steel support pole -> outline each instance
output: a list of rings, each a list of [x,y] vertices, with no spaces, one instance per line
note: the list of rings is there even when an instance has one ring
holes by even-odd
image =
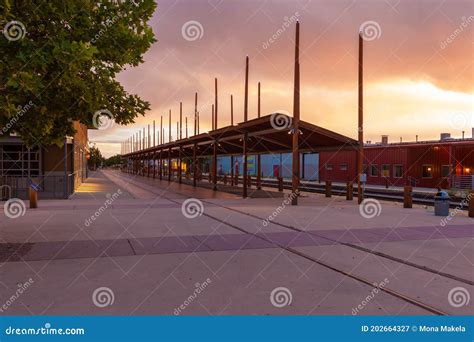
[[[183,154],[182,147],[181,145],[179,148],[179,161],[178,176],[178,180],[181,185],[182,182],[182,158]]]
[[[196,91],[195,95],[194,108],[194,135],[197,135],[197,115],[198,117],[197,108],[198,94]]]
[[[172,172],[171,163],[171,147],[169,147],[168,152],[168,180],[170,183],[171,179],[171,170]]]
[[[359,45],[358,76],[358,146],[357,170],[358,198],[358,204],[362,203],[363,199],[364,199],[363,188],[361,179],[363,171],[363,158],[364,160],[363,141],[364,137],[363,132],[363,42],[362,33],[359,33]]]
[[[193,148],[193,186],[196,187],[197,185],[197,157],[196,159],[197,153],[197,145],[198,144],[194,143]]]
[[[235,156],[231,155],[231,168],[230,173],[231,171],[231,186],[235,185],[234,184],[234,157]],[[231,93],[230,98],[230,106],[231,122],[231,126],[233,126],[233,96]]]
[[[214,140],[213,149],[213,160],[212,164],[213,182],[213,190],[216,191],[217,189],[217,152],[218,144],[217,140]]]
[[[214,114],[214,118],[215,122],[214,125],[214,129],[217,129],[218,127],[218,82],[216,77],[215,80],[215,95]]]
[[[245,198],[249,195],[247,193],[248,179],[248,164],[247,151],[248,147],[247,145],[248,135],[247,131],[243,136],[242,141],[243,139],[243,198]],[[246,56],[245,80],[244,99],[244,122],[248,121],[248,88],[249,66],[249,58],[250,57]]]
[[[295,50],[294,81],[293,111],[293,120],[292,153],[292,192],[291,205],[297,205],[298,203],[299,171],[300,173],[299,160],[299,134],[300,106],[300,79],[299,56],[299,36],[300,24],[297,20],[296,25]]]
[[[163,172],[163,162],[162,155],[163,149],[160,149],[160,155],[159,159],[160,157],[159,164],[159,179],[162,180]]]
[[[248,171],[247,150],[248,146],[247,148],[248,133],[244,133],[243,138],[243,198],[246,198],[248,195],[247,191],[248,183]]]
[[[257,185],[257,189],[260,190],[261,188],[261,155],[259,154],[257,154],[257,181],[256,179]],[[258,107],[257,105],[258,118],[260,118],[261,114],[261,99],[260,95],[261,85],[259,81],[258,83]]]

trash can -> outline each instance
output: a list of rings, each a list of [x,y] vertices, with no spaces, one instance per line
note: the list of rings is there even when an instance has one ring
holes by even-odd
[[[446,191],[438,191],[435,196],[434,202],[435,216],[441,216],[445,217],[449,216],[450,197]]]

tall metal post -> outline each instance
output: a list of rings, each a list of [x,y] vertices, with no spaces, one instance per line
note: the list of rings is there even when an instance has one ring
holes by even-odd
[[[194,135],[197,135],[197,104],[198,98],[198,94],[196,91],[195,95],[194,108]]]
[[[170,183],[171,179],[171,145],[168,150],[168,180]],[[171,143],[171,108],[169,111],[169,143]]]
[[[214,116],[215,121],[214,125],[214,129],[217,129],[218,127],[218,82],[216,77],[215,79],[215,106],[214,111],[215,109]]]
[[[215,109],[214,104],[212,104],[212,108],[211,113],[212,111],[211,118],[212,123],[211,126],[211,127],[212,132],[215,128],[215,111],[214,113]]]
[[[248,134],[249,133],[245,132],[242,139],[243,139],[243,198],[247,197],[248,176],[247,143],[248,138]],[[249,58],[250,57],[246,56],[245,82],[244,99],[244,122],[248,121],[248,85],[249,63]]]
[[[292,143],[292,194],[291,205],[298,205],[298,194],[300,165],[299,164],[299,131],[300,109],[300,76],[299,53],[299,36],[300,24],[297,20],[296,25],[295,52],[294,71],[294,78],[293,113],[293,127],[292,134],[293,132]]]
[[[213,171],[212,169],[213,177],[213,190],[217,190],[217,155],[218,143],[217,139],[214,140],[213,149]]]
[[[182,137],[182,102],[180,102],[180,109],[179,126],[179,138],[181,141]]]
[[[234,156],[232,155],[230,156],[231,160],[230,162],[231,166],[230,174],[231,176],[231,186],[235,185],[234,184]],[[231,122],[231,126],[233,126],[233,96],[231,93],[230,98],[230,108]]]
[[[257,154],[257,189],[260,190],[261,188],[261,155],[259,154]],[[258,114],[258,118],[262,117],[261,116],[261,96],[260,98],[261,90],[261,84],[262,83],[258,82],[258,108],[257,112]]]
[[[151,154],[149,153],[147,153],[147,157],[146,161],[147,165],[147,177],[151,176],[150,175],[150,158]],[[148,133],[147,144],[147,148],[151,147],[150,146],[150,137],[151,139],[150,132],[150,126],[148,123]]]
[[[196,187],[197,183],[197,147],[197,143],[194,143],[193,148],[193,186]]]
[[[364,137],[363,132],[363,41],[362,34],[363,33],[359,32],[359,45],[358,78],[358,146],[357,170],[358,198],[358,203],[361,204],[364,198],[363,189],[363,185],[361,179],[363,171],[363,157],[364,159],[363,142]]]

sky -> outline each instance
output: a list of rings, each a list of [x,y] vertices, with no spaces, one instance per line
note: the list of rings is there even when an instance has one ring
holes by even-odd
[[[449,132],[454,137],[461,137],[463,129],[470,138],[474,120],[474,2],[469,0],[184,0],[160,0],[150,24],[158,40],[144,56],[144,63],[137,67],[129,68],[118,75],[118,79],[128,91],[150,102],[151,110],[133,124],[126,126],[114,125],[106,129],[89,131],[89,137],[107,157],[120,152],[120,143],[155,120],[159,125],[160,115],[164,116],[164,126],[168,128],[168,110],[172,111],[172,137],[176,136],[176,122],[179,116],[179,102],[183,102],[183,115],[188,117],[191,134],[195,92],[199,93],[198,104],[201,120],[201,132],[210,129],[211,105],[214,100],[214,77],[219,79],[219,128],[230,124],[230,93],[234,98],[234,114],[236,123],[243,120],[245,57],[250,59],[249,84],[249,119],[257,116],[257,83],[261,81],[261,101],[262,115],[285,111],[292,113],[293,65],[295,21],[300,20],[301,106],[301,119],[353,138],[357,136],[357,74],[358,32],[362,30],[364,38],[364,89],[365,141],[378,142],[381,135],[388,135],[391,142],[406,141],[438,139],[441,132]]]

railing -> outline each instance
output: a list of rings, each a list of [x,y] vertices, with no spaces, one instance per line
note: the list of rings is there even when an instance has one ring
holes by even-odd
[[[31,183],[37,184],[39,188],[40,198],[47,199],[65,198],[65,188],[64,184],[65,180],[65,176],[55,175],[49,175],[47,176],[26,177],[24,176],[4,176],[0,177],[0,200],[6,200],[10,198],[15,198],[26,199],[28,196],[28,189]],[[74,191],[74,174],[70,174],[67,178],[68,185],[67,196],[68,196]]]
[[[409,176],[408,177],[408,184],[414,187],[417,187],[418,182],[419,182],[416,178]]]
[[[474,190],[474,175],[453,175],[452,178],[451,183],[451,187],[457,189],[459,189]]]

